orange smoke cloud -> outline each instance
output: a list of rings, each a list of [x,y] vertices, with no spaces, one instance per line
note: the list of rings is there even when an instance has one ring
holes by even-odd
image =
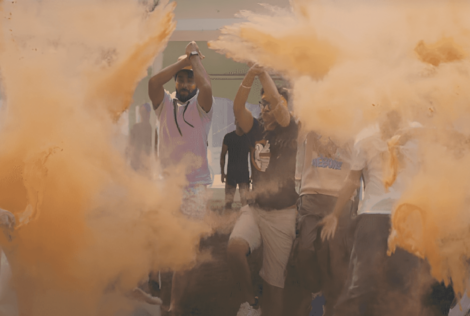
[[[415,48],[415,52],[417,53],[419,59],[434,66],[439,66],[439,64],[443,63],[456,61],[464,59],[465,53],[462,48],[457,45],[452,38],[443,38],[435,43],[428,45],[422,41],[419,42]]]
[[[339,50],[326,40],[318,36],[309,21],[301,12],[290,12],[273,9],[274,18],[268,15],[264,16],[259,16],[246,11],[241,12],[241,16],[249,21],[232,26],[227,26],[222,29],[223,35],[216,41],[209,42],[209,47],[239,62],[256,62],[266,67],[294,76],[306,75],[316,78],[322,78],[336,62],[339,56]]]
[[[462,291],[468,278],[466,261],[470,256],[467,243],[470,221],[468,209],[468,188],[470,184],[468,142],[464,141],[470,135],[469,112],[470,88],[470,64],[468,57],[470,38],[470,3],[462,1],[413,1],[377,1],[372,4],[367,2],[334,1],[293,0],[291,9],[272,8],[269,14],[242,13],[248,22],[225,27],[219,40],[211,43],[212,48],[238,61],[253,61],[283,75],[291,82],[294,110],[304,129],[328,136],[339,145],[353,138],[366,127],[377,123],[381,116],[391,110],[399,111],[404,121],[418,121],[423,127],[424,134],[445,131],[437,143],[426,137],[418,139],[423,148],[418,158],[423,168],[413,179],[400,200],[392,217],[393,230],[390,247],[400,246],[429,260],[434,278],[441,280],[452,280],[456,291]],[[383,181],[388,187],[402,171],[399,148],[391,143],[391,161],[385,163],[389,172]]]
[[[115,121],[130,104],[135,87],[157,54],[163,49],[175,27],[173,20],[174,5],[164,1],[152,12],[147,12],[135,1],[91,1],[32,0],[4,2],[1,10],[10,19],[1,19],[0,65],[4,100],[0,116],[0,207],[14,212],[19,226],[11,243],[1,233],[0,242],[12,267],[14,285],[18,295],[22,314],[43,316],[76,315],[110,315],[127,303],[122,295],[134,287],[153,269],[180,269],[193,261],[200,235],[208,228],[185,221],[178,213],[183,175],[159,184],[136,174],[127,166],[121,150],[113,142],[116,131]]]
[[[440,141],[432,144],[428,138],[421,141],[425,144],[422,155],[427,158],[423,160],[422,170],[415,178],[400,200],[392,217],[393,230],[389,239],[389,246],[392,251],[398,246],[403,248],[410,252],[427,259],[432,269],[432,274],[435,278],[448,284],[452,282],[455,292],[462,294],[468,287],[468,260],[470,256],[470,233],[468,228],[470,223],[468,190],[470,170],[466,167],[470,161],[470,156],[467,148],[461,147],[465,151],[456,156],[454,150],[445,137],[440,137]]]

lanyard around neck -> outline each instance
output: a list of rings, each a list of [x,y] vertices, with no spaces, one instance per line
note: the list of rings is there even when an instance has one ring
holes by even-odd
[[[174,120],[180,135],[183,136],[180,128],[178,122],[177,117],[178,107],[177,100],[175,99],[173,99],[174,115]],[[194,128],[194,126],[188,122],[186,120],[184,116],[186,111],[187,111],[190,101],[188,101],[184,107],[183,114],[183,118],[184,122],[193,128]]]

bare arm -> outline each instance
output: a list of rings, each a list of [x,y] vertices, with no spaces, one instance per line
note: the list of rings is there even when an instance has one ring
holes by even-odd
[[[271,110],[278,124],[283,127],[287,127],[290,122],[290,116],[286,103],[284,107],[282,103],[285,102],[280,94],[279,94],[276,86],[270,75],[264,69],[258,76],[263,87],[264,91],[265,99],[269,102],[271,106]]]
[[[339,193],[337,201],[335,205],[332,213],[324,218],[321,222],[324,226],[322,230],[321,235],[322,240],[329,239],[334,237],[338,222],[338,218],[340,217],[342,211],[354,192],[359,186],[362,173],[362,170],[351,170],[348,175]]]
[[[247,110],[245,106],[253,83],[256,76],[256,74],[252,67],[247,73],[244,78],[239,88],[234,100],[233,108],[235,117],[244,133],[248,133],[251,129],[253,125],[253,117],[250,111]]]
[[[149,80],[149,96],[152,102],[154,109],[157,109],[163,101],[164,94],[164,90],[163,85],[172,79],[178,71],[190,65],[190,62],[188,58],[179,61],[165,68],[158,73]]]
[[[192,41],[187,45],[186,50],[186,54],[188,57],[191,65],[194,72],[194,78],[197,88],[199,89],[198,100],[199,105],[207,112],[211,111],[212,105],[212,90],[210,78],[205,69],[202,63],[202,58],[204,58],[199,49],[196,42]],[[191,52],[196,51],[200,54],[198,55],[191,56]]]
[[[224,144],[223,144],[221,152],[220,160],[221,174],[221,182],[224,183],[225,181],[225,176],[226,176],[224,171],[225,169],[225,160],[226,154],[228,150],[228,146]]]

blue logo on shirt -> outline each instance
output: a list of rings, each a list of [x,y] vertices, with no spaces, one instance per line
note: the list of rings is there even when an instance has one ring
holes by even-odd
[[[338,161],[331,158],[323,157],[325,156],[321,156],[312,160],[312,166],[315,167],[322,168],[326,168],[338,170],[341,170],[343,162]]]

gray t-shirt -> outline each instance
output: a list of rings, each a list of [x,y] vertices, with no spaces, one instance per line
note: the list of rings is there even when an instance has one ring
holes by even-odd
[[[352,153],[352,141],[341,147],[338,146],[328,138],[311,131],[307,136],[304,142],[305,149],[304,156],[304,163],[302,173],[300,195],[311,194],[320,194],[333,196],[337,197],[340,190],[350,170],[350,164]]]

